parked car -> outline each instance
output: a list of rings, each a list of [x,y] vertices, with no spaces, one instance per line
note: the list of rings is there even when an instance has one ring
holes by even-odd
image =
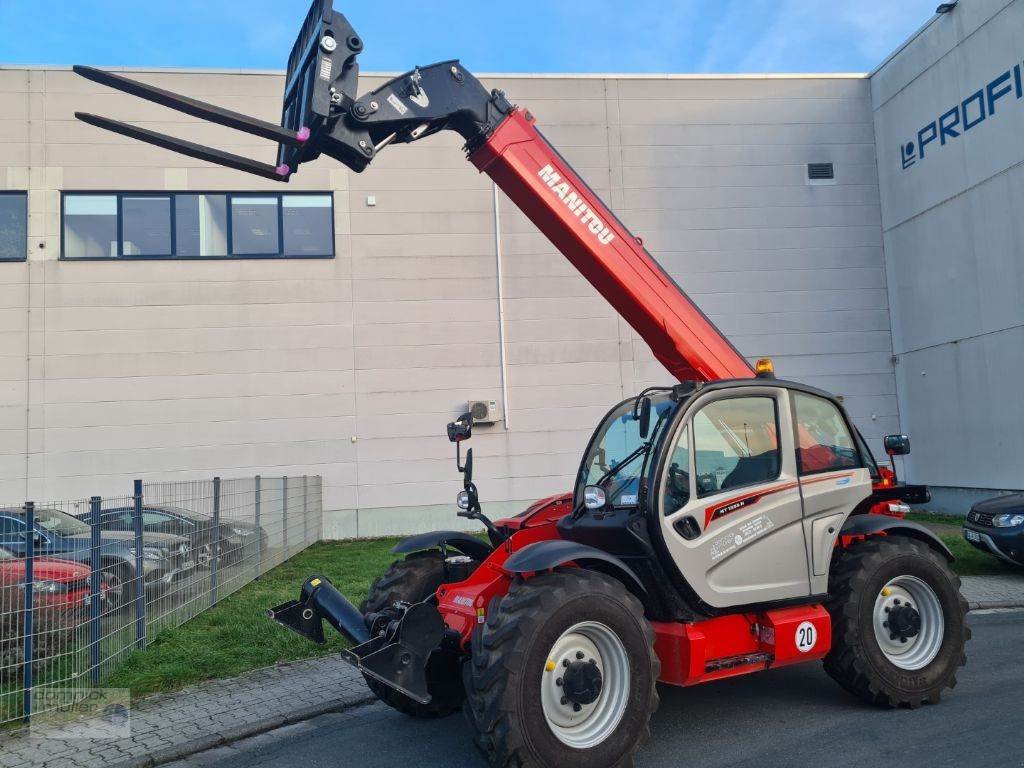
[[[966,540],[976,547],[1014,565],[1024,566],[1024,493],[1016,493],[986,500],[975,504],[969,512],[964,524],[963,533]]]
[[[36,557],[33,563],[33,604],[40,608],[59,608],[81,613],[90,605],[91,596],[90,569],[80,562],[44,557]],[[21,609],[24,604],[24,591],[26,584],[27,560],[7,548],[0,546],[0,613],[8,613]],[[101,599],[105,598],[106,584],[101,582]]]
[[[38,508],[35,512],[34,553],[46,557],[56,556],[89,566],[91,562],[91,527],[86,523],[58,509]],[[190,540],[169,534],[145,534],[142,553],[144,582],[147,592],[160,591],[195,568]],[[100,557],[104,581],[107,585],[107,599],[112,609],[118,609],[130,602],[134,595],[133,583],[136,576],[136,559],[134,536],[131,532],[102,531],[100,542]],[[26,553],[28,536],[23,509],[19,508],[0,509],[0,545],[22,558]]]
[[[214,521],[212,516],[173,505],[145,505],[142,510],[143,531],[148,535],[155,533],[178,535],[190,539],[198,567],[208,568],[213,557],[214,545]],[[220,565],[229,565],[245,562],[253,562],[260,552],[266,552],[267,535],[263,529],[252,523],[221,518],[219,526]],[[128,506],[103,509],[101,516],[101,528],[106,531],[134,531],[133,508]]]

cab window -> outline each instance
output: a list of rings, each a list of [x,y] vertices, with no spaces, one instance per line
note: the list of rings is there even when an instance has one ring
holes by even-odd
[[[692,421],[697,492],[700,497],[731,489],[762,483],[776,479],[780,475],[781,459],[778,438],[776,401],[772,397],[757,396],[732,398],[714,402],[701,409]]]
[[[801,475],[805,475],[861,467],[858,449],[845,420],[836,405],[822,398],[804,393],[793,392],[797,448],[796,453],[798,470]]]
[[[689,444],[688,440],[689,428],[687,424],[679,432],[676,444],[673,448],[670,456],[664,496],[664,515],[670,515],[681,509],[690,501],[690,490],[689,473],[690,469],[689,456]]]

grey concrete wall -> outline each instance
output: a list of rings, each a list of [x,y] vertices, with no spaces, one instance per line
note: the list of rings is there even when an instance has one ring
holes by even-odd
[[[362,176],[325,159],[302,170],[291,187],[334,192],[338,258],[328,261],[58,262],[60,190],[264,190],[268,184],[100,132],[73,120],[72,111],[84,108],[246,154],[273,155],[270,146],[100,88],[61,70],[0,69],[0,188],[30,190],[29,263],[0,265],[3,323],[0,330],[0,500],[124,492],[133,477],[323,473],[327,536],[367,535],[457,524],[452,500],[459,483],[443,427],[472,398],[502,399],[493,186],[465,161],[455,136],[437,136],[416,146],[391,148]],[[898,428],[869,83],[856,77],[652,78],[646,77],[485,77],[537,115],[542,129],[747,356],[775,356],[779,373],[841,393],[870,442]],[[499,196],[508,398],[506,423],[478,429],[473,441],[482,496],[491,511],[517,509],[530,500],[568,488],[591,429],[611,405],[645,385],[669,380],[642,342],[508,201]],[[281,77],[263,73],[184,73],[136,72],[138,78],[276,121]],[[806,163],[835,162],[836,185],[808,186]]]
[[[1016,71],[1023,59],[1024,1],[963,0],[952,13],[939,17],[873,75],[871,85],[876,131],[886,258],[901,417],[914,449],[906,464],[913,479],[933,486],[983,490],[1024,488],[1024,401],[1020,396],[1020,382],[1024,376],[1024,231],[1019,214],[1024,201],[1024,100],[1016,90]],[[954,114],[944,122],[952,131],[931,142],[929,124],[957,106],[963,122],[963,102],[982,89],[985,119],[977,98],[967,106],[971,128],[953,126]],[[976,494],[948,494],[947,508]],[[906,169],[902,161],[909,142],[913,144]]]

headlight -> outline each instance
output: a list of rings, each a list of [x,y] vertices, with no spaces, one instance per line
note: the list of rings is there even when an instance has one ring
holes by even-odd
[[[1024,514],[1001,514],[1003,515],[998,515],[993,518],[993,526],[1001,528],[1017,527],[1018,526],[1024,525]]]
[[[144,560],[160,560],[164,559],[165,555],[162,549],[155,547],[143,547],[142,556]],[[131,547],[130,552],[133,558],[137,556],[137,550]]]
[[[54,594],[67,591],[67,587],[59,582],[50,580],[34,580],[32,585],[34,593]],[[25,584],[19,584],[20,589],[25,589]]]
[[[456,503],[459,509],[465,511],[469,509],[470,502],[469,501],[469,493],[465,490],[461,490],[457,495]]]

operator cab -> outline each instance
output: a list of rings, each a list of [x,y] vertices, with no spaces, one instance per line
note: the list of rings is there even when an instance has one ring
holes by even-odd
[[[806,385],[765,377],[687,384],[650,390],[613,408],[595,431],[580,467],[574,492],[574,512],[559,523],[560,536],[617,554],[639,573],[654,602],[678,620],[682,604],[704,614],[730,610],[746,605],[805,600],[827,593],[828,567],[835,542],[848,515],[872,495],[872,457],[836,397]],[[640,415],[646,408],[650,414],[646,424]]]

